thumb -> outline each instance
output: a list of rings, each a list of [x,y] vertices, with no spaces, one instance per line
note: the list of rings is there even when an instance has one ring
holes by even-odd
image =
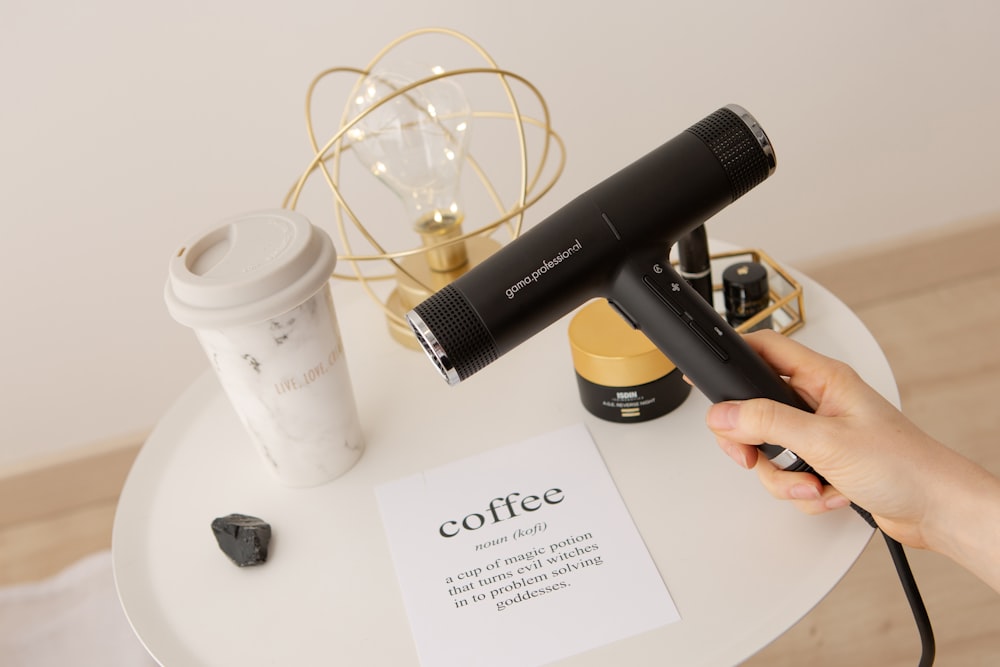
[[[819,463],[823,453],[818,446],[817,430],[822,427],[824,419],[811,413],[768,399],[752,399],[750,400],[721,402],[710,407],[707,417],[707,425],[717,435],[741,444],[758,445],[766,442],[790,449],[811,463]]]

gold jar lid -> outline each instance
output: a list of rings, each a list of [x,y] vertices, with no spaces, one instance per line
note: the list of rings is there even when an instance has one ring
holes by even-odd
[[[630,327],[612,308],[604,299],[592,302],[581,309],[572,319],[569,326],[569,337],[574,365],[578,374],[585,379],[599,385],[620,387],[641,385],[662,378],[677,367],[641,332]]]

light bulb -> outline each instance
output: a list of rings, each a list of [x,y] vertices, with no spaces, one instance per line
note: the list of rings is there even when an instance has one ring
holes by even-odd
[[[471,110],[462,88],[448,77],[426,82],[393,97],[398,92],[418,81],[444,71],[434,68],[419,76],[413,77],[391,72],[372,72],[360,85],[352,102],[355,117],[368,111],[348,132],[351,147],[363,164],[399,198],[410,221],[426,246],[433,246],[460,235],[463,216],[458,194],[462,167],[467,149]],[[463,266],[468,260],[464,242],[430,249],[426,254],[431,269],[440,272],[451,272]]]

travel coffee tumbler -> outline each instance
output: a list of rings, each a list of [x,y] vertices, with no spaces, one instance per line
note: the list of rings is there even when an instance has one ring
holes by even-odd
[[[192,328],[206,353],[229,400],[249,434],[265,466],[285,485],[298,487],[315,486],[339,477],[355,464],[365,448],[329,284],[337,258],[330,237],[298,213],[288,210],[264,210],[228,219],[208,233],[190,240],[171,258],[165,293],[167,308],[176,321]]]

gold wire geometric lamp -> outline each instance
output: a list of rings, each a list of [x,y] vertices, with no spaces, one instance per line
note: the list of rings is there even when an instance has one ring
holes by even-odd
[[[306,98],[307,130],[314,157],[285,198],[284,208],[294,209],[309,178],[319,171],[333,195],[334,218],[343,252],[337,260],[351,264],[353,275],[334,273],[333,278],[358,281],[385,313],[392,337],[412,349],[421,349],[404,318],[405,313],[496,251],[502,245],[490,235],[503,226],[511,240],[521,233],[524,213],[553,187],[564,169],[565,151],[561,138],[553,131],[546,102],[536,87],[519,74],[500,68],[484,49],[465,35],[446,28],[426,28],[405,34],[385,46],[364,68],[336,67],[323,71],[312,80]],[[402,250],[389,250],[360,219],[341,191],[342,155],[351,150],[368,171],[389,187],[401,202],[422,245]],[[486,169],[467,148],[472,121],[513,121],[519,152],[520,171],[513,204],[505,205]],[[424,35],[455,40],[476,53],[486,65],[448,69],[438,66],[422,69],[385,67],[386,57],[404,43]],[[355,76],[336,131],[322,147],[316,138],[313,108],[317,86],[329,77],[345,73]],[[496,212],[490,221],[469,231],[463,228],[473,216],[462,208],[458,194],[462,167],[467,166],[477,177]],[[458,81],[471,78],[495,81],[508,108],[499,110],[472,109]],[[525,88],[537,102],[542,118],[523,116],[511,82]],[[537,163],[529,166],[527,132],[541,132]],[[374,274],[361,268],[360,263],[389,262],[393,269],[390,273]],[[396,286],[387,296],[378,294],[371,282],[395,279]],[[354,241],[369,245],[369,252],[355,252]],[[559,157],[553,167],[549,161],[554,147]]]

